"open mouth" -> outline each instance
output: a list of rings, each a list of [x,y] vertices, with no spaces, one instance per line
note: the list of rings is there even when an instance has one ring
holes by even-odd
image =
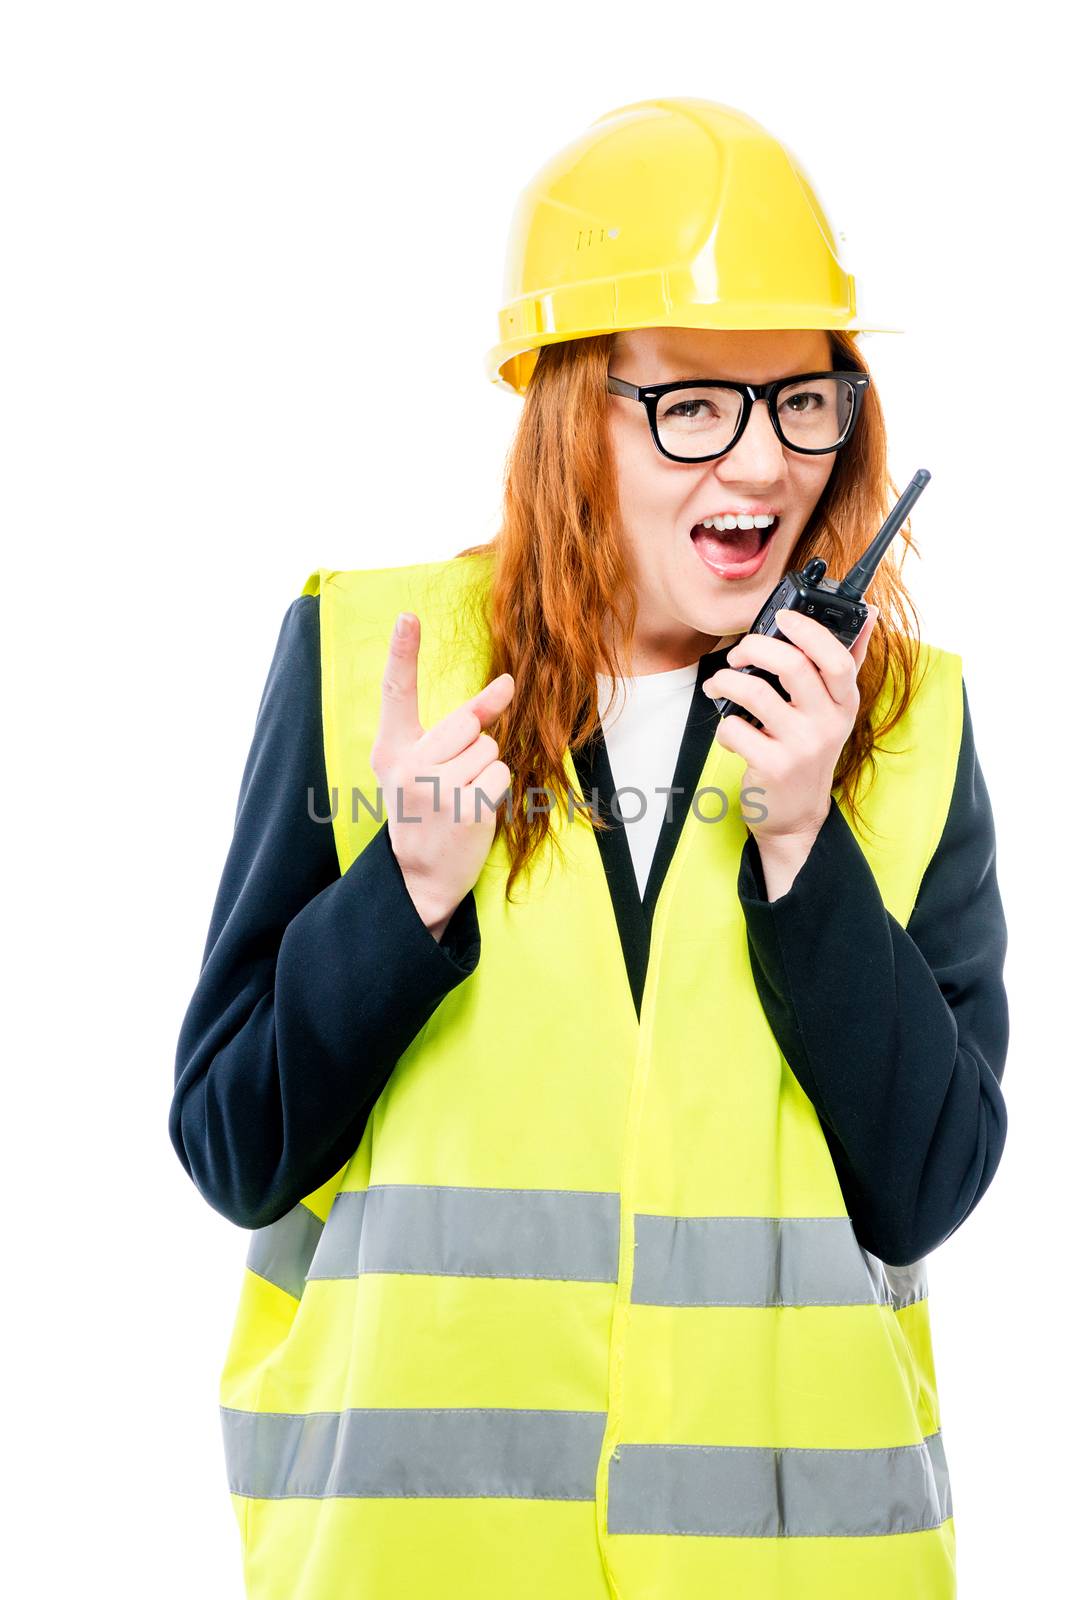
[[[701,523],[691,529],[690,535],[703,561],[714,570],[745,576],[756,570],[771,539],[778,529],[780,519],[776,517],[771,526],[763,529],[737,529],[720,532],[714,528],[706,529]]]

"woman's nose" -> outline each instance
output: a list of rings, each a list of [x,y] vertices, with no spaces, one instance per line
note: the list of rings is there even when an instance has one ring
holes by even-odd
[[[765,399],[754,402],[745,428],[740,438],[718,464],[720,479],[724,481],[742,480],[758,484],[775,482],[781,477],[783,466],[783,446],[772,424]]]

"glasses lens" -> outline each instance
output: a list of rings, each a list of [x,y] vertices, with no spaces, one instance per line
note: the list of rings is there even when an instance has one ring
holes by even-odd
[[[788,386],[779,392],[777,404],[779,422],[784,435],[793,444],[809,450],[827,449],[840,442],[848,430],[855,402],[855,390],[845,379],[819,378]]]
[[[741,396],[736,391],[712,386],[696,386],[669,392],[659,398],[656,416],[658,434],[662,445],[669,453],[686,458],[700,458],[726,449],[735,434],[742,403]]]

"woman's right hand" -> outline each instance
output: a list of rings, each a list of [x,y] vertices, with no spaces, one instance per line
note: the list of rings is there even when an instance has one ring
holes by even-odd
[[[503,673],[425,732],[418,718],[417,667],[420,633],[418,617],[411,616],[407,635],[394,626],[383,679],[380,723],[371,754],[371,766],[385,794],[390,840],[412,902],[434,937],[439,940],[451,915],[480,874],[494,839],[498,803],[507,793],[512,773],[498,757],[498,742],[482,730],[508,706],[516,685],[509,673]],[[480,798],[476,814],[476,790],[489,798]]]

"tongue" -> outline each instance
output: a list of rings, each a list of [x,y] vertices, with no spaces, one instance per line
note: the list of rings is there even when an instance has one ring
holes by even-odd
[[[721,533],[715,530],[708,530],[699,525],[693,532],[691,536],[717,558],[726,563],[741,562],[754,557],[759,551],[763,530],[758,529],[732,530]]]

